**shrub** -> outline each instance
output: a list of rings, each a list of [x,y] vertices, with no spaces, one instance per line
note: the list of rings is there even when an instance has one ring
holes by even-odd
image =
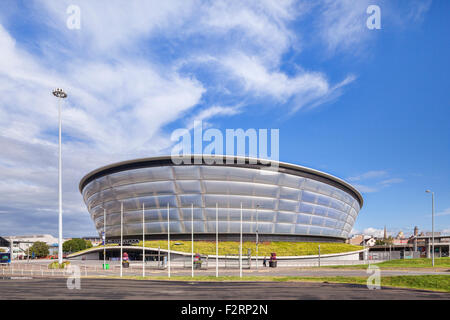
[[[60,264],[59,263],[58,261],[51,262],[48,266],[49,269],[62,269],[67,268],[70,264],[70,262],[69,261],[65,261]]]

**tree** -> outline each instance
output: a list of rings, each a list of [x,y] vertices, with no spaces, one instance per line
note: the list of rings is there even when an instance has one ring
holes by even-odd
[[[33,255],[33,252],[35,257],[43,257],[48,256],[49,252],[49,247],[45,242],[37,241],[38,242],[34,242],[32,246],[29,249],[30,256],[31,255]]]
[[[390,236],[386,239],[380,239],[376,240],[376,245],[391,245],[393,242],[393,238],[394,237]]]
[[[73,238],[75,239],[68,240],[63,243],[63,251],[66,252],[76,252],[92,247],[92,243],[83,239],[77,238]]]

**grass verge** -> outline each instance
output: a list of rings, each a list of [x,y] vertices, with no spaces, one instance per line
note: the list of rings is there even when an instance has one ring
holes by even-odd
[[[421,258],[417,259],[402,259],[387,261],[379,263],[373,264],[383,269],[394,269],[417,268],[432,268],[432,259]],[[435,258],[435,268],[439,269],[444,268],[450,268],[450,258],[445,257],[443,258]],[[351,266],[347,265],[342,265],[338,266],[327,266],[327,268],[334,268],[357,269],[367,269],[368,265],[355,265]]]

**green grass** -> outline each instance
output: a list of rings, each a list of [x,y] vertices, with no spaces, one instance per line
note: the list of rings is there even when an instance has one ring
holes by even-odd
[[[417,259],[400,259],[382,262],[380,263],[376,263],[376,266],[387,269],[391,269],[414,268],[432,268],[432,259],[422,258]],[[435,268],[450,268],[450,257],[445,257],[443,258],[435,258]],[[362,269],[366,269],[369,265],[362,265],[348,266],[342,265],[344,266],[330,266],[330,268],[341,268]]]
[[[273,251],[279,256],[290,256],[313,255],[318,255],[318,245],[320,244],[321,250],[321,254],[326,254],[348,252],[355,251],[363,249],[363,247],[342,243],[322,243],[300,242],[263,242],[258,245],[258,256],[269,256]],[[215,241],[194,241],[194,252],[207,255],[216,255],[216,245]],[[219,255],[239,254],[239,242],[223,241],[219,243]],[[171,250],[191,253],[191,241],[171,241]],[[145,246],[155,248],[168,249],[167,241],[162,240],[160,241],[145,241]],[[254,256],[256,252],[256,247],[255,242],[243,242],[243,253],[246,254],[249,248]],[[142,247],[142,241],[137,245]]]
[[[234,276],[221,276],[216,278],[215,276],[196,276],[192,278],[188,276],[172,276],[170,279],[166,276],[151,276],[147,277],[137,276],[124,276],[123,279],[148,280],[189,281],[201,282],[208,281],[217,281],[221,282],[226,281],[263,281],[286,282],[317,282],[340,283],[345,283],[365,285],[367,284],[367,277],[349,277],[345,276],[323,277],[284,276],[245,276],[241,278]],[[450,292],[450,275],[422,275],[418,276],[397,276],[381,277],[381,286],[418,289],[435,291]],[[111,277],[115,278],[119,277]]]

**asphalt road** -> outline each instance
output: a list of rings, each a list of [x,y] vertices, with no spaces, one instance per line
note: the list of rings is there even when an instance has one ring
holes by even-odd
[[[346,284],[341,284],[286,282],[282,283],[276,282],[204,282],[150,281],[111,279],[81,279],[81,289],[67,289],[67,280],[63,278],[34,278],[30,279],[0,279],[0,299],[139,299],[162,300],[242,300],[246,299],[283,300],[295,299],[306,300],[329,299],[386,299],[390,300],[407,299],[450,299],[450,294],[419,290],[384,288],[377,290],[369,290],[366,286]]]

